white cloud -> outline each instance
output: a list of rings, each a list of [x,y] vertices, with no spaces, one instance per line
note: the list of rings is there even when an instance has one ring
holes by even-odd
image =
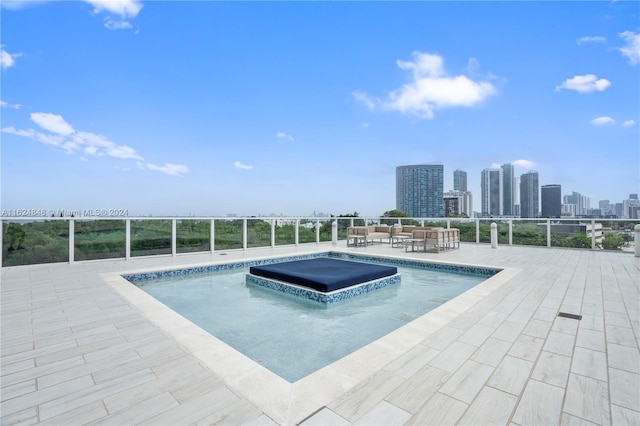
[[[619,34],[619,35],[626,43],[626,45],[618,49],[622,54],[623,56],[627,57],[632,65],[636,65],[640,60],[640,32],[638,35],[632,31],[626,31]]]
[[[386,100],[380,100],[372,97],[361,91],[353,91],[354,98],[371,109],[379,107],[386,110],[393,110],[427,119],[433,118],[434,110],[450,107],[469,107],[479,104],[488,97],[497,93],[496,88],[490,83],[486,81],[477,82],[463,75],[455,76],[449,76],[444,68],[444,62],[441,56],[433,54],[418,52],[413,52],[414,61],[397,60],[397,66],[401,69],[412,72],[412,81],[389,93]],[[477,60],[473,60],[473,65],[477,67]]]
[[[606,42],[606,38],[601,36],[585,36],[577,39],[577,44],[590,43],[602,43]]]
[[[512,162],[513,166],[520,167],[526,169],[532,169],[536,167],[536,163],[533,162],[529,160],[524,159],[520,159]]]
[[[30,119],[40,127],[47,131],[65,136],[69,135],[75,132],[71,125],[68,124],[62,117],[62,116],[50,113],[30,113]]]
[[[368,122],[364,122],[363,124],[362,122],[362,127],[364,128],[368,128],[370,127],[370,123]]]
[[[556,91],[560,91],[561,89],[574,90],[580,93],[590,93],[596,91],[603,91],[608,88],[611,84],[609,80],[602,78],[598,79],[597,75],[591,74],[580,76],[575,76],[572,78],[565,80],[561,85],[556,87]]]
[[[287,139],[291,141],[294,141],[294,138],[290,135],[283,132],[277,132],[276,135],[278,139]]]
[[[149,170],[158,171],[169,175],[181,177],[183,174],[190,172],[187,166],[178,164],[167,163],[163,166],[158,166],[154,164],[148,163],[146,165]]]
[[[240,162],[241,161],[236,161],[235,163],[234,161],[234,166],[239,169],[241,169],[248,170],[253,168],[254,167],[250,165],[246,165]]]
[[[0,66],[2,69],[6,69],[11,67],[15,65],[15,58],[21,57],[21,53],[13,54],[12,54],[3,49],[0,49]]]
[[[356,100],[364,105],[369,109],[373,109],[380,105],[381,101],[377,99],[369,97],[365,92],[359,91],[353,91],[352,94]]]
[[[28,129],[24,130],[16,129],[12,125],[1,129],[1,132],[11,134],[28,138],[42,143],[47,145],[56,146],[60,146],[64,141],[64,137],[57,135],[50,135],[38,132],[32,129]]]
[[[132,28],[132,24],[127,21],[121,20],[123,21],[114,20],[110,17],[106,17],[104,21],[104,25],[107,29],[112,30],[128,29]]]
[[[6,108],[19,109],[22,107],[20,104],[11,104],[7,102],[0,100],[0,105],[2,108]]]
[[[145,159],[132,147],[115,143],[105,136],[90,132],[75,129],[60,115],[49,113],[30,113],[31,120],[48,133],[43,132],[32,129],[17,129],[12,126],[1,128],[2,132],[23,137],[64,150],[67,154],[76,154],[92,156],[104,156],[122,159],[138,160],[140,168],[148,168],[141,162]],[[179,175],[188,171],[187,167],[168,163],[161,167],[156,165],[154,169],[169,174]]]
[[[627,120],[621,125],[624,127],[632,127],[636,125],[635,120]]]
[[[84,2],[93,5],[93,14],[98,14],[102,12],[119,16],[122,19],[113,19],[110,15],[104,19],[104,25],[107,29],[112,30],[128,29],[132,28],[132,24],[125,19],[130,18],[135,18],[143,7],[142,2],[138,0],[84,0]],[[29,6],[42,5],[48,3],[48,0],[1,0],[1,4],[3,8],[15,10],[20,10]],[[4,69],[5,53],[3,50],[2,55],[3,67]],[[136,34],[139,32],[136,29]]]
[[[136,16],[142,8],[143,6],[141,2],[136,0],[83,0],[86,2],[94,6],[94,13],[99,13],[103,11],[118,15],[124,18],[132,18]]]
[[[82,147],[85,153],[89,155],[106,156],[117,158],[143,160],[143,158],[132,148],[126,145],[118,145],[104,136],[90,132],[78,131],[72,137],[72,141],[77,144],[78,148]]]
[[[615,120],[613,118],[606,116],[601,116],[591,120],[590,123],[597,126],[610,125],[611,125],[615,124]]]

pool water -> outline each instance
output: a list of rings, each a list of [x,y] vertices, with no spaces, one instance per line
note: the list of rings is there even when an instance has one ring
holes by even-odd
[[[165,277],[137,282],[137,286],[178,313],[269,370],[292,383],[326,366],[419,317],[485,280],[486,276],[468,275],[396,265],[401,276],[401,283],[333,304],[327,307],[268,289],[245,285],[245,277],[249,267],[210,273]],[[384,264],[378,261],[370,263]]]

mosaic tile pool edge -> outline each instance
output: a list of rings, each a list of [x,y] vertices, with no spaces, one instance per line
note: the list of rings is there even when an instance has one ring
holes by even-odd
[[[288,284],[283,282],[269,279],[249,274],[246,274],[246,284],[267,288],[274,291],[301,298],[326,305],[368,293],[375,290],[391,285],[400,284],[401,278],[399,274],[371,281],[330,293],[323,293]]]
[[[387,264],[432,270],[435,270],[468,275],[482,276],[488,278],[501,271],[501,269],[484,267],[434,263],[425,261],[393,258],[336,252],[324,252],[311,254],[253,260],[249,261],[202,266],[182,269],[130,274],[123,274],[122,277],[128,281],[134,284],[163,277],[171,277],[239,269],[282,262],[300,260],[321,257],[334,257],[347,260],[383,262]]]

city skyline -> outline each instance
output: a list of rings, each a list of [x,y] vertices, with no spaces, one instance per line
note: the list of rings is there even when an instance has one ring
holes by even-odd
[[[639,3],[633,2],[381,2],[359,3],[325,2],[162,2],[89,0],[76,2],[2,1],[1,209],[127,209],[131,215],[252,215],[267,214],[308,215],[315,211],[338,214],[355,212],[372,217],[395,208],[395,167],[408,164],[443,164],[445,192],[454,189],[453,170],[466,171],[468,189],[474,196],[474,211],[480,211],[482,170],[513,164],[513,177],[537,170],[540,185],[560,184],[564,195],[576,192],[589,196],[595,206],[600,199],[618,203],[639,190],[638,106],[640,55]]]

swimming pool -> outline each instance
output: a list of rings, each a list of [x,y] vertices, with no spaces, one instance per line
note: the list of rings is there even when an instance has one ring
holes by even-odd
[[[463,267],[358,255],[324,253],[305,257],[328,256],[381,264],[391,264],[397,267],[402,277],[401,284],[388,287],[326,307],[261,288],[245,285],[245,275],[251,265],[290,260],[291,257],[211,266],[196,269],[131,275],[125,277],[147,293],[232,347],[289,382],[293,383],[419,317],[478,284],[499,271],[494,269]]]

